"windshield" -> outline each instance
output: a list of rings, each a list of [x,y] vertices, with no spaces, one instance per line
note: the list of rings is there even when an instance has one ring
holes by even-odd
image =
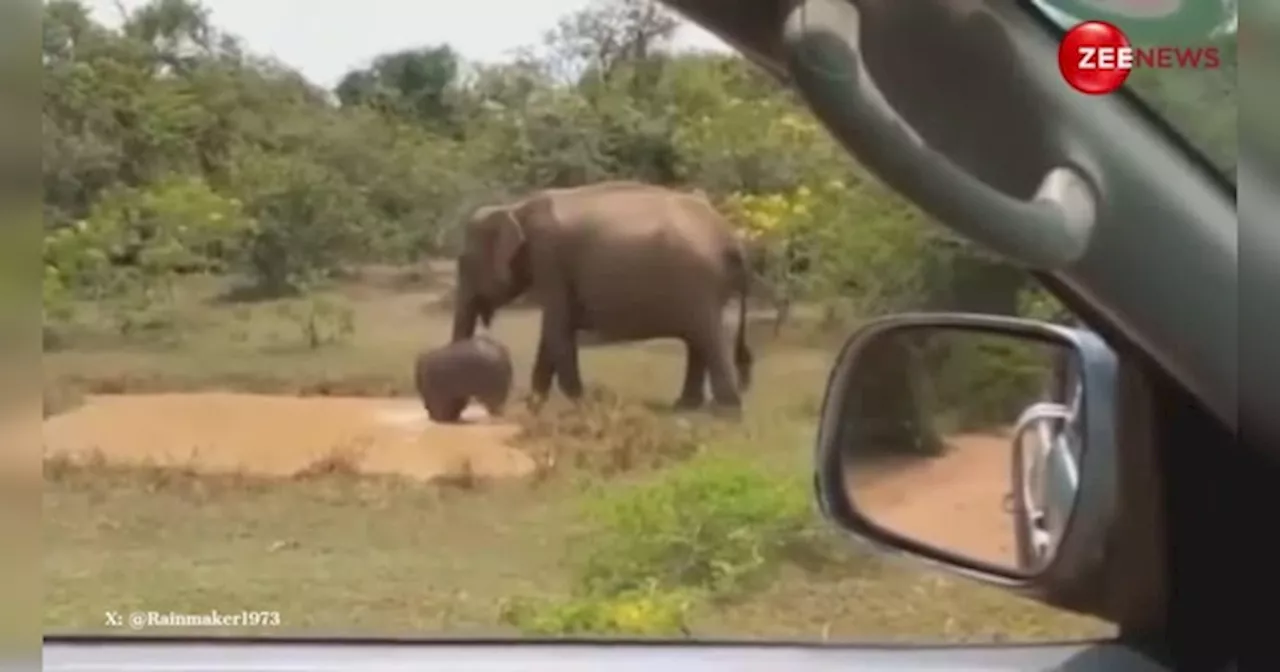
[[[1237,10],[1234,2],[1224,2],[1221,13],[1202,17],[1208,21],[1201,37],[1193,39],[1162,37],[1158,30],[1144,42],[1167,46],[1199,46],[1216,47],[1221,57],[1220,68],[1136,68],[1124,85],[1185,139],[1224,176],[1234,183],[1237,169]],[[1080,6],[1071,0],[1033,0],[1033,5],[1065,31],[1084,20],[1058,10],[1055,6]],[[1123,28],[1130,24],[1113,18]],[[1212,0],[1203,0],[1205,7],[1210,6]],[[1083,18],[1098,18],[1084,13]]]
[[[898,310],[952,310],[1039,316],[1065,315],[1029,274],[946,236],[925,214],[859,168],[800,104],[743,58],[658,6],[637,0],[561,3],[479,0],[453,4],[387,1],[312,3],[302,15],[292,0],[49,0],[43,5],[44,625],[47,632],[132,636],[632,637],[870,642],[1019,642],[1108,636],[1112,626],[922,566],[896,563],[842,536],[815,511],[812,468],[817,419],[831,367],[847,335],[867,318]],[[913,440],[887,448],[874,496],[903,518],[1013,554],[1008,428],[1043,389],[1044,364],[1007,348],[938,350],[945,395],[912,422]],[[914,402],[889,395],[896,411]]]

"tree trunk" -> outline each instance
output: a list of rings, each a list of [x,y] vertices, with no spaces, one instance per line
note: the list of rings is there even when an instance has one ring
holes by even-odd
[[[930,382],[914,347],[905,333],[882,337],[863,351],[851,401],[854,406],[845,417],[856,424],[853,443],[860,453],[938,455],[944,451],[945,445],[934,427],[929,392]]]

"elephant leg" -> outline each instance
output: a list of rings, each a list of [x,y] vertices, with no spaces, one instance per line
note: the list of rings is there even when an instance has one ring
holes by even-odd
[[[687,354],[686,371],[681,393],[673,407],[678,410],[694,410],[702,407],[705,401],[705,390],[707,375],[707,362],[702,350],[694,340],[690,339],[685,341]]]
[[[584,394],[584,386],[581,378],[579,364],[579,352],[575,330],[569,329],[562,334],[563,343],[558,346],[560,350],[559,355],[556,359],[556,379],[561,392],[567,397],[574,400],[581,399]]]
[[[579,369],[576,334],[564,301],[559,299],[544,306],[542,320],[538,360],[546,360],[542,366],[551,369],[562,393],[567,397],[574,400],[580,399],[584,392]],[[535,393],[546,394],[550,386],[550,380],[539,379],[533,381]],[[535,375],[539,373],[539,367],[535,362]],[[543,387],[538,387],[539,382]]]
[[[539,342],[531,379],[531,390],[535,398],[545,398],[549,393],[555,373],[555,369],[551,353],[545,338],[541,338]]]
[[[701,339],[701,349],[706,355],[706,363],[712,394],[716,407],[734,412],[741,408],[742,402],[730,349],[727,340],[723,337],[721,325],[716,324],[714,328],[705,330],[706,336]]]

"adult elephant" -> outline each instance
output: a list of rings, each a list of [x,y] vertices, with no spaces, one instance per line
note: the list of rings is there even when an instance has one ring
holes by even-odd
[[[742,245],[729,223],[701,193],[690,194],[636,182],[615,181],[578,187],[537,191],[511,203],[479,207],[466,222],[463,249],[458,258],[457,294],[453,333],[455,341],[473,336],[478,320],[488,327],[496,310],[528,291],[542,308],[541,330],[530,387],[537,398],[546,397],[554,377],[565,396],[576,400],[584,393],[579,370],[577,332],[593,331],[598,343],[670,338],[682,339],[687,349],[686,373],[676,408],[689,409],[703,406],[707,378],[717,407],[741,408],[740,392],[750,385],[752,356],[745,339],[747,290],[750,277]],[[741,297],[738,331],[731,357],[722,318],[723,310],[734,293]]]

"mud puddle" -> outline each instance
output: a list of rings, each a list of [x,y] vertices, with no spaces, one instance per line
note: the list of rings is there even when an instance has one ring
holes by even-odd
[[[47,419],[43,431],[45,453],[100,454],[110,462],[185,465],[208,471],[234,471],[273,476],[290,476],[327,460],[340,460],[367,474],[397,474],[425,480],[468,474],[484,477],[526,476],[535,466],[525,454],[509,445],[519,431],[516,425],[487,417],[482,409],[473,406],[464,414],[465,424],[441,425],[430,422],[417,400],[326,397],[301,398],[233,393],[183,393],[179,394],[89,396],[79,409]]]

